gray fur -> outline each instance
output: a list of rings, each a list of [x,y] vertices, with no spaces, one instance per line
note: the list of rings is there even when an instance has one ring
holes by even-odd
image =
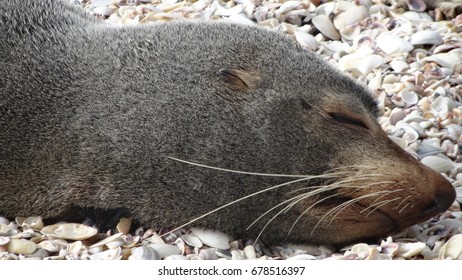
[[[290,180],[286,178],[270,178],[216,171],[173,161],[169,156],[217,167],[254,172],[316,175],[341,166],[366,164],[381,167],[398,181],[425,182],[424,195],[408,199],[417,206],[407,210],[393,222],[359,214],[360,205],[354,206],[347,217],[338,216],[332,225],[323,224],[311,235],[310,230],[336,201],[319,205],[305,216],[287,237],[288,229],[308,204],[302,203],[288,213],[280,215],[263,233],[263,238],[270,241],[314,242],[335,244],[376,237],[427,218],[447,208],[454,198],[453,189],[440,175],[422,166],[392,143],[381,130],[375,120],[377,107],[367,90],[281,35],[258,28],[223,23],[179,22],[137,27],[111,27],[87,15],[81,10],[59,1],[49,0],[0,1],[0,214],[10,217],[35,215],[72,219],[76,208],[92,207],[98,209],[125,208],[144,225],[161,226],[181,225],[198,216],[250,193]],[[270,191],[226,208],[198,221],[195,225],[218,229],[238,235],[256,236],[269,218],[247,230],[247,226],[267,210],[289,197],[289,191],[309,185],[305,183]],[[337,120],[328,114],[333,112],[357,116],[367,128]],[[419,213],[436,199],[439,204],[424,217]],[[396,215],[390,207],[384,210],[389,216]],[[367,191],[397,187],[385,185]]]

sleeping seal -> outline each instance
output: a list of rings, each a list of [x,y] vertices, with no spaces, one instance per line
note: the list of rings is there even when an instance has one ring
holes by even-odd
[[[455,198],[454,188],[441,175],[421,164],[391,141],[376,122],[378,107],[367,90],[282,35],[255,27],[206,22],[174,22],[151,26],[119,27],[108,26],[72,6],[58,0],[0,0],[0,25],[0,214],[8,217],[38,215],[50,218],[73,220],[81,219],[86,210],[99,211],[119,210],[134,217],[143,225],[181,225],[222,206],[227,206],[193,222],[195,226],[217,229],[240,236],[261,236],[268,242],[322,243],[335,245],[376,238],[425,220],[447,209]]]

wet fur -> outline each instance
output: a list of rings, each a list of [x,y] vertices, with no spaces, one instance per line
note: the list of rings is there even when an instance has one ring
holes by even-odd
[[[86,217],[86,210],[129,213],[144,225],[161,226],[181,225],[224,205],[229,205],[196,221],[194,225],[217,229],[240,236],[261,237],[270,242],[285,241],[340,244],[384,236],[390,232],[423,220],[447,208],[454,198],[454,190],[440,175],[422,166],[389,140],[375,120],[378,108],[367,90],[283,36],[260,28],[221,23],[182,22],[132,27],[111,27],[85,14],[82,10],[58,1],[22,1],[0,0],[0,198],[0,214],[8,217],[42,215],[46,218],[76,220]],[[297,179],[221,171],[178,161],[170,157],[230,170],[274,174],[300,174],[299,178],[330,173],[343,167],[347,173],[338,178],[323,177],[286,183]],[[271,208],[297,199],[292,197],[342,181],[348,182],[319,193],[302,198],[284,212],[279,208],[264,216]],[[338,114],[359,118],[361,125],[345,122]],[[422,217],[421,212],[436,200],[438,205]],[[411,205],[400,214],[399,209],[406,204]],[[372,172],[378,174],[375,178],[365,176]],[[230,203],[246,196],[250,197],[236,203]],[[385,202],[397,197],[402,201]],[[396,215],[396,221],[386,217]],[[396,195],[395,189],[405,190]]]

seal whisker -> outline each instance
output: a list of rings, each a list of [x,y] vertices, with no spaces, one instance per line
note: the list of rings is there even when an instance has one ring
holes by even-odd
[[[280,184],[261,190],[242,197],[240,198],[223,205],[197,217],[182,225],[177,227],[170,231],[162,235],[163,236],[170,233],[182,228],[188,225],[209,215],[227,207],[241,201],[262,193],[278,188],[289,185],[295,183],[309,180],[314,179],[312,178],[317,176],[312,176],[314,177],[305,177]]]
[[[398,210],[402,203],[403,203],[408,200],[411,196],[412,198],[412,195],[409,195],[403,199],[396,207],[393,208],[396,210]]]
[[[404,189],[398,189],[394,190],[391,190],[388,192],[375,199],[368,207],[360,211],[360,213],[362,213],[373,207],[375,207],[375,206],[377,202],[377,201],[390,194],[393,193],[401,191],[404,191]]]
[[[164,156],[172,160],[173,160],[191,165],[210,169],[232,173],[236,173],[246,175],[262,176],[271,177],[279,177],[300,178],[304,178],[308,177],[313,178],[335,178],[346,174],[346,172],[334,172],[328,173],[328,172],[318,175],[305,175],[283,174],[262,173],[254,172],[250,172],[223,168],[210,166],[208,165],[192,162],[176,158],[169,156]]]
[[[374,205],[376,206],[365,216],[367,217],[371,214],[376,210],[381,207],[394,201],[401,199],[401,197],[396,197],[396,198],[385,200],[378,203]]]
[[[409,202],[405,204],[402,209],[397,212],[401,213],[403,210],[404,212],[404,210],[410,203]]]
[[[323,215],[313,228],[310,234],[313,235],[314,232],[321,222],[328,216],[336,212],[338,212],[332,219],[329,224],[333,223],[332,222],[338,214],[339,213],[344,209],[350,205],[354,203],[363,199],[383,194],[385,192],[389,192],[387,191],[377,191],[379,192],[371,193],[367,194],[347,201],[338,205]]]

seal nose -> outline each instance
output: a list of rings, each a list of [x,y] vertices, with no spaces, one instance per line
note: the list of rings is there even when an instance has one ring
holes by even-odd
[[[423,210],[421,214],[422,217],[427,217],[429,218],[435,216],[435,215],[444,211],[450,207],[456,198],[456,192],[454,188],[447,180],[443,178],[445,180],[441,183],[444,185],[439,185],[435,195],[433,199]]]
[[[432,201],[428,205],[424,207],[423,211],[421,212],[421,216],[429,218],[435,215],[444,211],[450,207],[454,201],[456,197],[456,193],[454,188],[444,177],[439,174],[434,174],[438,176],[432,176],[435,182],[432,184],[437,188]]]

